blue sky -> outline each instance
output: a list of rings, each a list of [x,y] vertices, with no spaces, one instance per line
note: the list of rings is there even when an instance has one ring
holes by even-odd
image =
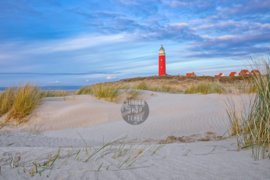
[[[43,0],[0,0],[0,87],[14,85],[30,81],[44,86],[83,85],[132,77],[158,75],[158,51],[161,44],[165,47],[167,62],[167,73],[171,75],[183,75],[188,72],[194,72],[198,75],[213,75],[223,72],[227,75],[232,71],[239,71],[246,66],[244,58],[255,50],[260,53],[270,52],[270,1],[262,0],[103,0]]]

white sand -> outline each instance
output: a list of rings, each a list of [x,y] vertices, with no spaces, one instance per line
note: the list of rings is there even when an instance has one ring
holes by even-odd
[[[125,142],[141,142],[145,140],[152,141],[163,139],[172,134],[177,137],[182,136],[189,136],[195,134],[202,134],[207,131],[212,131],[222,136],[228,129],[228,121],[225,110],[219,101],[227,96],[214,94],[209,95],[191,94],[193,95],[160,93],[144,91],[144,98],[150,107],[150,115],[144,123],[136,126],[127,124],[122,118],[120,113],[121,103],[117,104],[108,102],[84,95],[74,97],[70,96],[65,100],[61,98],[46,98],[32,115],[28,124],[16,129],[5,127],[2,131],[10,129],[11,133],[1,134],[0,139],[0,162],[1,170],[0,179],[30,179],[29,172],[24,173],[22,167],[10,168],[10,157],[23,157],[26,169],[32,172],[33,162],[41,162],[46,160],[48,154],[56,154],[59,146],[61,146],[61,157],[55,161],[55,166],[50,174],[50,169],[44,170],[41,176],[35,172],[33,179],[58,179],[83,170],[97,170],[102,163],[101,171],[87,171],[70,176],[64,179],[270,179],[270,166],[269,159],[254,161],[251,157],[251,150],[237,150],[236,138],[217,141],[186,143],[179,143],[168,144],[151,156],[151,154],[158,145],[154,145],[151,150],[142,155],[135,163],[128,167],[124,166],[120,169],[116,166],[124,160],[125,156],[113,160],[113,152],[102,157],[99,153],[95,162],[96,155],[86,163],[74,160],[76,154],[69,158],[65,157],[68,151],[73,152],[71,145],[75,148],[75,152],[87,146],[77,132],[81,134],[87,143],[92,146],[92,152],[98,147],[122,135],[129,134]],[[28,130],[33,129],[35,123],[37,128],[42,125],[42,135],[27,135]],[[150,146],[146,145],[144,150]],[[109,170],[105,169],[110,165]]]

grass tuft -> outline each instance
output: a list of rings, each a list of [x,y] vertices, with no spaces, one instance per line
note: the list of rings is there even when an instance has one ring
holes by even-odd
[[[75,93],[78,95],[85,94],[89,94],[94,96],[99,99],[105,98],[104,99],[111,102],[116,101],[117,101],[120,94],[120,89],[122,89],[123,88],[119,85],[114,85],[111,83],[101,83],[103,84],[98,84],[91,86],[84,87],[80,89],[80,90]]]
[[[135,98],[141,94],[142,93],[138,90],[133,88],[131,89],[126,89],[127,98]]]
[[[67,92],[63,90],[49,90],[45,91],[41,91],[41,96],[44,97],[62,97],[67,96]]]
[[[10,87],[5,90],[5,92],[0,95],[0,116],[8,112],[12,107],[14,101],[15,95],[15,89],[14,87]]]
[[[25,117],[29,116],[38,105],[41,104],[43,98],[48,97],[57,97],[66,96],[66,91],[41,91],[39,87],[39,86],[36,85],[31,83],[25,83],[27,84],[22,84],[18,87],[12,87],[8,88],[1,94],[0,95],[0,116],[7,113],[7,116],[4,123],[8,123],[11,119],[15,120],[16,123],[20,123],[26,121]]]
[[[30,114],[34,109],[34,108],[42,102],[42,98],[41,94],[39,90],[39,87],[33,84],[27,83],[28,84],[23,84],[19,86],[16,92],[12,106],[10,110],[6,119],[6,121],[9,121],[11,119],[16,119],[20,120],[24,118]]]
[[[262,64],[264,68],[263,71],[265,75],[260,75],[262,74],[252,76],[254,83],[254,87],[249,87],[249,92],[258,92],[253,96],[251,96],[249,102],[242,101],[234,97],[225,101],[226,109],[230,122],[230,135],[237,135],[237,143],[240,148],[252,148],[252,153],[255,160],[263,158],[269,157],[270,141],[270,129],[269,131],[270,123],[270,78],[269,63],[270,57],[268,57],[268,60],[263,58],[259,55],[259,64],[256,63],[256,61],[252,61],[256,66],[261,67]]]
[[[140,90],[149,90],[150,89],[146,82],[144,81],[143,81],[139,83],[136,88]]]
[[[197,84],[193,84],[187,87],[185,91],[185,94],[192,94],[196,93],[209,94],[214,93],[223,94],[228,92],[228,91],[223,85],[218,82],[201,82]]]

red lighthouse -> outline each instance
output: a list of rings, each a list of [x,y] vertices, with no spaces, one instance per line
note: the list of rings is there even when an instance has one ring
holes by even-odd
[[[165,51],[163,47],[162,45],[159,51],[159,76],[165,75],[166,73],[166,66],[165,55]]]

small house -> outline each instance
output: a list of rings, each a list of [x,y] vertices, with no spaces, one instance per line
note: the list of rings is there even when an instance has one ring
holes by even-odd
[[[196,77],[195,73],[194,72],[192,73],[186,73],[186,76],[195,77]]]
[[[253,70],[249,73],[252,75],[260,75],[261,74],[260,71],[256,70]]]
[[[231,77],[232,76],[239,76],[239,74],[235,72],[231,72],[229,76]]]
[[[241,76],[250,75],[250,72],[247,70],[241,70],[239,74]]]
[[[213,77],[221,77],[226,75],[223,73],[218,74],[220,75],[216,75]]]

